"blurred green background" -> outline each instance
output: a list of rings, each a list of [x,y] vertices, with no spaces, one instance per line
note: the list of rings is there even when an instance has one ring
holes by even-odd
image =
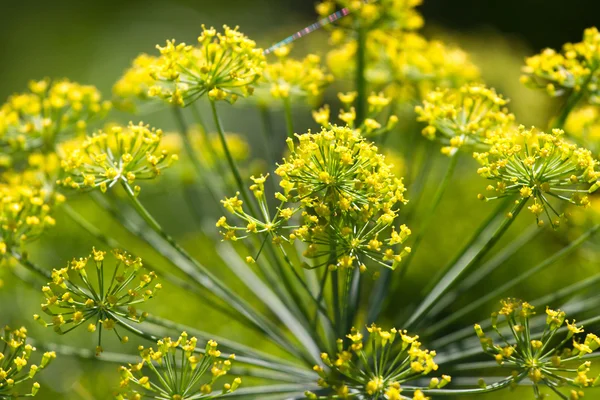
[[[237,25],[262,46],[267,46],[315,20],[313,0],[184,0],[20,1],[4,1],[0,14],[0,99],[25,89],[28,80],[48,77],[65,77],[81,83],[95,84],[109,99],[111,87],[138,52],[154,52],[154,46],[172,38],[193,43],[202,24],[219,26],[223,24]],[[425,0],[422,10],[426,21],[425,36],[442,39],[467,49],[480,67],[487,82],[512,99],[511,109],[524,124],[544,124],[558,106],[541,94],[524,89],[518,82],[523,58],[547,46],[558,47],[564,42],[580,40],[583,29],[598,22],[600,3],[596,0],[512,0],[498,1],[464,0]],[[403,289],[394,296],[417,296],[431,275],[455,253],[494,206],[478,202],[474,196],[486,185],[474,174],[475,164],[465,156],[438,214],[436,229],[431,229],[423,245],[436,251],[421,251]],[[38,399],[108,399],[118,382],[115,365],[61,357],[40,377],[44,388]],[[232,324],[227,317],[211,310],[196,298],[191,299],[166,285],[165,290],[147,306],[150,312],[265,349],[271,346],[254,333]],[[143,190],[142,198],[164,226],[201,260],[211,259],[211,243],[194,233],[196,226],[190,210],[179,196],[170,195],[176,188],[167,175],[158,186]],[[95,339],[81,332],[60,338],[32,324],[31,315],[38,311],[42,293],[6,275],[4,287],[0,289],[0,324],[28,325],[33,338],[93,348]],[[506,294],[525,298],[536,298],[589,275],[597,269],[595,248],[591,244],[577,254],[547,270],[542,280],[537,277]],[[64,216],[58,215],[59,229],[52,231],[32,249],[32,257],[45,267],[60,267],[71,257],[87,255],[94,242]],[[543,232],[526,251],[518,253],[507,266],[485,280],[466,297],[456,302],[456,308],[509,278],[519,269],[531,266],[564,245],[568,233]],[[246,135],[256,156],[262,150],[254,138],[258,136],[259,116],[253,108],[241,106],[226,110],[224,121],[228,130]],[[150,249],[128,235],[105,215],[96,212],[83,200],[74,204],[81,210],[87,210],[96,224],[154,265],[163,267]],[[297,43],[299,55],[308,51],[324,54],[326,50],[326,33],[318,32]],[[160,112],[141,116],[145,121],[168,130],[175,128],[169,114]],[[308,109],[299,108],[295,113],[296,127],[302,131],[314,126]],[[505,392],[478,397],[484,399],[512,399],[531,398],[530,391],[513,393]],[[492,304],[456,325],[462,327],[484,318],[497,305]],[[440,158],[435,161],[431,182],[439,182],[447,160]],[[222,212],[199,201],[198,210],[216,219]],[[533,222],[526,214],[511,231],[506,240]],[[135,343],[123,347],[114,343],[105,347],[134,354]],[[276,111],[273,116],[276,127],[283,129],[283,117]],[[127,121],[131,116],[115,113],[113,119]],[[226,269],[215,265],[217,274],[227,277]],[[426,198],[436,189],[433,183],[426,188]],[[591,393],[585,398],[600,399],[600,393]],[[333,99],[335,92],[329,91],[328,98]]]

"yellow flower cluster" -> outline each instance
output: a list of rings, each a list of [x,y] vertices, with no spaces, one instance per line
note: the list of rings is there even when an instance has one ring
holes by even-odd
[[[423,0],[379,0],[375,1],[353,0],[324,0],[316,5],[316,11],[322,17],[326,17],[341,8],[348,8],[350,12],[350,16],[346,18],[339,20],[339,25],[346,27],[358,26],[369,29],[378,26],[384,26],[397,29],[410,30],[415,30],[421,28],[424,22],[422,16],[414,9],[421,4]],[[334,31],[334,36],[342,34]]]
[[[580,206],[588,206],[590,202],[588,194],[594,192],[598,187],[597,181],[600,175],[596,169],[598,162],[587,149],[578,147],[563,138],[563,131],[554,129],[551,133],[540,132],[534,128],[528,129],[521,126],[514,134],[498,138],[487,152],[473,154],[482,165],[478,170],[479,175],[497,183],[487,187],[488,191],[496,193],[493,197],[478,196],[482,199],[493,199],[513,195],[519,195],[523,201],[533,197],[534,203],[527,208],[538,218],[538,223],[543,224],[539,217],[544,212],[553,226],[559,225],[559,220],[551,217],[550,211],[558,218],[562,213],[554,208],[549,201],[552,197]]]
[[[338,97],[343,106],[338,115],[339,120],[362,136],[367,137],[383,135],[391,131],[398,124],[398,117],[394,115],[387,116],[387,121],[382,121],[381,116],[384,110],[388,109],[392,99],[381,93],[373,93],[367,98],[368,108],[366,118],[358,127],[355,123],[356,117],[356,112],[353,105],[357,97],[357,92],[350,92],[348,93],[339,93]],[[325,106],[312,112],[314,121],[324,127],[331,127],[331,113],[329,105]]]
[[[482,147],[486,148],[514,122],[514,116],[507,111],[505,107],[507,101],[493,90],[482,85],[470,84],[457,89],[439,89],[429,93],[423,103],[415,108],[419,120],[428,124],[421,133],[430,140],[438,140],[443,144],[442,153],[453,156],[461,147],[473,148]]]
[[[53,151],[57,143],[75,135],[85,134],[89,122],[104,116],[111,107],[111,103],[107,101],[102,101],[100,93],[94,86],[82,85],[66,80],[51,81],[48,79],[40,81],[32,81],[29,85],[30,92],[12,95],[0,108],[0,148],[16,151],[29,151],[37,149],[41,149],[46,152]]]
[[[600,107],[590,105],[575,110],[570,113],[566,121],[564,129],[569,136],[582,145],[589,149],[597,156],[600,152]]]
[[[391,81],[393,91],[396,97],[408,100],[425,98],[428,93],[439,88],[458,88],[466,84],[480,81],[480,70],[470,59],[467,53],[457,47],[447,45],[438,40],[429,41],[417,33],[388,34],[375,31],[372,37],[371,44],[367,43],[371,58],[375,61],[370,74],[371,80],[376,82],[378,78],[384,83]]]
[[[158,176],[164,168],[168,167],[179,157],[175,154],[169,156],[167,151],[159,148],[163,134],[162,130],[151,128],[141,122],[137,125],[130,122],[127,127],[114,126],[107,132],[100,131],[86,138],[81,145],[76,146],[65,154],[61,162],[61,166],[69,176],[58,183],[76,189],[89,189],[98,187],[104,192],[108,188],[121,181],[131,184],[138,180],[152,179]],[[138,192],[140,187],[135,187]]]
[[[402,244],[410,234],[410,229],[403,224],[398,232],[394,226],[398,206],[407,202],[404,196],[405,188],[401,179],[394,176],[384,158],[372,143],[368,142],[356,131],[347,127],[332,126],[317,133],[298,135],[299,144],[295,146],[292,140],[288,139],[291,154],[275,171],[280,178],[283,191],[274,196],[282,202],[274,217],[269,216],[264,190],[265,177],[252,178],[255,183],[251,188],[263,211],[262,220],[248,214],[242,209],[242,202],[237,196],[222,201],[226,209],[247,223],[245,227],[230,226],[223,216],[216,225],[225,229],[224,238],[235,240],[237,231],[272,234],[275,242],[299,240],[309,245],[304,255],[316,260],[314,268],[328,265],[330,269],[359,267],[361,271],[365,271],[369,262],[393,269],[411,249],[405,248],[399,252],[394,252],[394,246]],[[300,226],[289,225],[288,222],[295,214],[299,214]],[[293,231],[287,235],[283,234],[285,229]]]
[[[499,312],[492,314],[492,328],[499,338],[500,344],[495,343],[493,338],[485,334],[480,325],[475,325],[475,330],[485,353],[493,357],[499,365],[510,368],[515,371],[511,378],[516,385],[524,379],[529,379],[533,385],[534,393],[539,397],[539,384],[550,386],[557,394],[558,388],[567,386],[575,389],[569,390],[570,399],[578,400],[585,394],[579,389],[600,384],[600,376],[595,380],[587,376],[590,370],[591,362],[587,361],[583,362],[575,370],[571,365],[600,347],[600,338],[593,334],[588,334],[581,343],[576,336],[584,332],[582,327],[578,327],[575,323],[566,321],[566,314],[559,310],[546,309],[546,320],[544,328],[540,334],[533,333],[531,319],[535,315],[534,308],[528,303],[513,299],[502,300],[502,307]],[[504,319],[509,327],[503,328],[499,326],[499,319]],[[574,349],[564,347],[572,340]],[[559,341],[558,337],[565,330],[564,340]],[[567,398],[563,393],[560,398]],[[507,339],[507,334],[513,337]]]
[[[600,102],[600,33],[596,27],[585,29],[582,41],[577,43],[568,43],[563,46],[562,52],[558,52],[552,49],[545,49],[539,54],[526,59],[526,64],[523,68],[522,82],[530,87],[546,89],[550,96],[560,96],[571,90],[587,94],[592,102]]]
[[[116,398],[133,400],[148,399],[171,399],[176,400],[213,399],[235,391],[241,385],[241,380],[238,376],[230,383],[225,383],[220,393],[213,392],[213,387],[217,380],[228,373],[231,368],[232,361],[236,357],[232,354],[229,359],[216,361],[222,356],[215,341],[209,340],[204,349],[196,349],[197,341],[196,337],[188,338],[187,332],[183,332],[177,341],[167,337],[158,341],[156,349],[140,347],[141,363],[120,367],[121,377],[121,394]],[[209,369],[210,376],[204,376]],[[153,382],[154,377],[157,381]]]
[[[338,352],[335,357],[326,353],[320,354],[325,368],[317,364],[314,369],[320,376],[318,383],[321,387],[329,389],[340,398],[348,398],[351,393],[358,398],[371,399],[378,399],[382,398],[399,400],[408,398],[401,395],[403,383],[423,377],[438,369],[438,365],[434,362],[435,352],[421,349],[421,344],[418,336],[410,336],[404,331],[399,331],[393,328],[387,332],[374,324],[367,328],[369,338],[364,338],[362,334],[354,328],[347,336],[351,343],[348,347],[344,348],[342,339],[337,340]],[[429,388],[444,388],[452,379],[445,375],[441,378],[432,378]],[[411,388],[414,395],[413,399],[426,399],[422,391]],[[312,392],[305,393],[309,399],[330,398],[328,397],[319,397]],[[370,366],[376,366],[373,370]]]
[[[115,98],[113,102],[116,107],[122,110],[132,112],[136,111],[137,107],[136,101],[145,101],[149,99],[148,94],[149,89],[155,84],[155,80],[151,74],[154,67],[159,63],[159,58],[143,53],[134,59],[131,67],[127,69],[123,75],[113,86],[112,91]]]
[[[43,354],[40,365],[30,364],[31,357],[37,349],[27,343],[27,330],[23,327],[12,330],[7,326],[0,330],[0,399],[12,399],[20,397],[28,397],[35,396],[40,388],[39,382],[33,382],[31,387],[27,393],[21,391],[25,382],[33,380],[36,374],[48,366],[52,360],[56,358],[55,352],[47,352]]]
[[[64,197],[60,195],[50,199],[46,190],[41,190],[17,181],[7,183],[0,183],[0,259],[14,250],[24,242],[33,240],[40,236],[46,228],[56,225],[52,215],[52,205],[64,201]]]
[[[147,313],[138,313],[136,306],[150,299],[162,288],[161,284],[151,285],[156,278],[155,272],[144,273],[142,259],[133,257],[122,251],[114,250],[113,255],[116,262],[114,268],[105,270],[104,260],[106,256],[105,252],[94,249],[89,256],[74,259],[64,268],[52,270],[52,281],[41,289],[47,301],[41,305],[42,311],[52,319],[47,323],[37,314],[33,317],[44,327],[52,326],[56,333],[65,334],[85,324],[88,331],[92,333],[98,331],[98,340],[97,353],[102,353],[102,330],[112,330],[122,342],[127,342],[129,337],[118,334],[117,326],[129,331],[135,331],[128,321],[139,323],[146,319]]]
[[[181,106],[190,104],[207,93],[211,100],[226,100],[230,102],[235,102],[239,96],[246,96],[253,93],[253,86],[260,78],[266,63],[262,49],[256,48],[256,43],[249,39],[236,29],[224,25],[224,33],[219,33],[213,28],[208,29],[203,26],[203,32],[198,38],[198,46],[193,46],[182,43],[176,44],[174,40],[168,41],[164,47],[157,46],[160,52],[160,57],[154,62],[150,62],[150,75],[156,82],[149,88],[148,95],[166,100],[170,103]]]
[[[321,60],[319,56],[311,54],[301,60],[297,60],[289,58],[290,47],[283,46],[275,50],[274,53],[278,58],[277,62],[267,63],[261,81],[269,89],[271,97],[283,99],[305,98],[308,103],[313,106],[317,105],[321,100],[324,91],[333,81],[333,76],[327,72],[321,64]]]

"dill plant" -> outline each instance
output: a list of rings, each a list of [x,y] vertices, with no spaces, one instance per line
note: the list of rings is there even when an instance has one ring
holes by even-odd
[[[219,397],[419,400],[466,395],[484,398],[486,393],[532,384],[534,396],[578,400],[600,383],[592,374],[600,342],[594,331],[598,326],[598,273],[529,302],[504,299],[500,311],[473,326],[474,312],[503,299],[512,289],[588,243],[600,226],[593,224],[584,232],[570,226],[575,207],[590,213],[599,179],[597,150],[599,36],[595,28],[586,29],[582,42],[566,45],[561,53],[549,49],[525,61],[523,83],[566,100],[559,115],[542,128],[521,127],[506,98],[481,82],[479,71],[463,50],[421,36],[420,0],[324,1],[315,6],[329,32],[332,46],[325,58],[313,53],[297,58],[289,44],[264,51],[237,28],[202,28],[196,44],[168,41],[154,54],[140,54],[113,87],[113,105],[121,110],[142,113],[150,107],[170,110],[178,131],[166,134],[143,123],[89,128],[112,108],[94,87],[65,80],[30,82],[28,92],[11,96],[0,109],[0,263],[26,284],[40,289],[44,302],[32,318],[62,335],[78,335],[80,324],[97,335],[96,350],[39,339],[40,346],[49,348],[39,366],[28,364],[35,348],[26,343],[27,329],[5,330],[0,345],[0,398],[31,397],[44,389],[29,381],[56,356],[72,356],[121,365],[111,386],[117,399],[187,400]],[[437,265],[429,286],[415,297],[409,272],[421,267],[415,254],[425,252],[423,241],[448,193],[460,158],[473,175],[489,180],[486,194],[471,193],[485,201],[504,199],[448,262]],[[211,249],[205,252],[180,243],[146,204],[158,183],[188,168],[185,179],[176,186],[192,211],[221,204],[229,215],[198,213],[197,229]],[[166,318],[153,314],[150,300],[164,283],[169,285],[159,296],[167,300],[176,290],[203,302],[270,343],[266,346],[214,335],[199,310],[197,320],[181,322],[174,313]],[[50,229],[59,234],[67,217],[96,241],[99,249],[58,269],[39,261],[28,245]],[[545,218],[551,227],[544,235],[559,235],[559,229],[571,230],[563,248],[502,282],[478,299],[467,295],[490,274],[504,266],[542,230]],[[261,116],[265,155],[260,171],[247,163],[249,145],[241,136],[225,132],[220,106],[253,106]],[[76,205],[78,197],[110,215],[122,230],[158,255],[160,269],[125,251],[123,240],[93,223]],[[506,242],[502,240],[525,207],[536,216],[537,225]],[[353,85],[338,94],[339,114],[332,116],[335,104],[321,104],[332,82],[349,78]],[[319,130],[296,129],[292,111],[307,104]],[[136,343],[141,359],[126,354],[126,346],[100,343],[105,330],[113,330],[122,343]],[[440,152],[447,166],[440,182],[431,172],[431,162]],[[563,311],[546,308],[546,315],[535,315],[534,306],[559,306],[584,321],[568,321]],[[279,108],[283,109],[286,132],[273,129],[272,119]],[[210,106],[214,134],[202,115],[201,102]],[[434,196],[423,196],[424,181],[434,181]],[[288,145],[284,154],[276,154],[276,142]],[[408,115],[420,128],[398,117]]]

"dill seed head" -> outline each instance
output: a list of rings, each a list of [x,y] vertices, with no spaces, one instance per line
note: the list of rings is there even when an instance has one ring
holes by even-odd
[[[386,332],[374,324],[367,328],[368,333],[366,338],[357,330],[353,328],[347,337],[351,343],[346,349],[341,338],[337,341],[338,351],[334,356],[327,353],[320,354],[324,366],[317,365],[313,368],[320,376],[318,383],[321,387],[326,388],[341,398],[345,398],[350,395],[366,399],[377,399],[382,398],[399,400],[405,398],[400,396],[403,383],[421,378],[438,369],[438,365],[434,362],[435,352],[422,349],[417,336],[410,336],[404,331],[399,331],[394,328]],[[444,375],[441,379],[433,378],[431,388],[442,388],[450,382],[451,378]],[[417,390],[413,392],[415,399],[425,399],[421,391]],[[307,398],[319,398],[315,394],[308,392]]]
[[[539,385],[545,385],[558,393],[560,387],[569,387],[577,389],[571,391],[571,399],[578,399],[584,395],[578,389],[595,385],[600,381],[600,377],[595,380],[587,376],[591,365],[589,361],[582,362],[582,357],[600,348],[600,340],[595,334],[588,334],[581,342],[578,336],[584,332],[582,327],[578,327],[573,320],[570,324],[566,319],[566,314],[559,310],[546,309],[546,318],[540,317],[536,320],[533,306],[526,302],[514,299],[502,300],[502,308],[496,313],[492,314],[493,337],[486,335],[480,325],[475,325],[475,329],[485,353],[493,357],[500,365],[514,370],[512,377],[515,384],[527,379],[532,383],[536,396],[540,396]],[[573,348],[567,347],[568,342],[572,342]],[[580,365],[574,368],[574,364]]]
[[[82,85],[65,79],[54,81],[47,79],[40,81],[32,81],[29,85],[30,92],[12,95],[0,109],[0,147],[10,151],[29,151],[40,149],[47,151],[53,151],[56,144],[69,138],[80,135],[85,134],[89,123],[105,116],[111,106],[110,102],[102,101],[100,93],[94,86]]]
[[[138,103],[142,103],[151,100],[148,94],[149,89],[155,84],[155,80],[151,75],[154,68],[158,68],[160,58],[143,53],[134,58],[131,66],[126,70],[121,78],[113,85],[112,92],[115,99],[113,100],[115,107],[125,111],[134,112],[138,110]]]
[[[589,194],[597,190],[600,173],[596,170],[598,163],[589,150],[574,145],[563,138],[563,131],[555,129],[550,133],[541,132],[533,128],[525,129],[522,125],[516,132],[496,140],[486,153],[474,153],[474,157],[483,165],[478,169],[478,174],[487,179],[495,181],[495,185],[489,185],[488,190],[496,194],[489,197],[479,195],[483,199],[495,199],[516,194],[523,199],[533,198],[533,204],[528,207],[540,223],[540,215],[545,214],[552,225],[558,225],[557,218],[563,214],[551,205],[551,199],[563,200],[575,205],[586,207],[590,204]]]
[[[172,399],[183,400],[219,398],[223,395],[234,392],[241,385],[241,380],[238,376],[230,383],[224,384],[222,389],[218,391],[213,389],[218,380],[228,373],[232,366],[233,354],[226,360],[219,359],[221,354],[215,341],[209,340],[204,349],[197,349],[197,341],[195,337],[189,338],[187,333],[183,332],[180,337],[176,340],[167,337],[157,342],[157,349],[140,347],[140,355],[143,360],[139,363],[120,368],[121,378],[121,393],[118,398],[123,399]]]
[[[509,114],[505,106],[508,102],[493,89],[477,84],[470,84],[457,89],[439,89],[429,93],[423,103],[415,108],[419,120],[428,124],[421,133],[430,140],[438,140],[443,144],[442,153],[452,155],[461,148],[466,147],[470,149],[477,147],[487,148],[497,136],[502,134],[514,121],[514,115]]]
[[[523,74],[521,81],[526,85],[533,88],[545,89],[550,96],[560,96],[571,91],[582,92],[587,95],[593,103],[600,101],[600,33],[596,27],[585,29],[582,42],[565,44],[561,52],[551,49],[545,49],[539,54],[526,59],[526,64],[523,68]]]
[[[40,388],[39,382],[31,382],[31,388],[25,390],[26,382],[33,381],[36,374],[48,366],[57,355],[53,352],[48,352],[44,353],[39,365],[31,364],[31,357],[35,354],[36,348],[27,343],[27,330],[23,327],[13,330],[7,326],[0,330],[0,376],[0,399],[11,399],[21,397],[28,397],[35,396]]]
[[[235,28],[233,29],[225,25],[223,33],[219,33],[213,28],[208,29],[203,25],[203,31],[198,38],[198,46],[193,46],[182,43],[176,44],[174,40],[168,41],[164,47],[157,46],[160,52],[160,56],[156,62],[151,63],[151,77],[156,81],[148,90],[148,96],[164,99],[172,104],[181,106],[190,104],[207,93],[211,100],[224,100],[234,103],[239,96],[247,96],[253,93],[254,85],[260,78],[266,63],[263,50],[256,47],[256,43],[249,39]]]
[[[179,159],[176,154],[169,155],[167,151],[159,148],[163,134],[162,130],[153,128],[141,122],[137,125],[130,122],[127,127],[114,126],[106,132],[99,131],[85,139],[81,144],[66,152],[60,164],[68,176],[58,182],[64,186],[80,190],[100,188],[103,192],[121,180],[131,184],[138,180],[154,179],[166,168]]]
[[[89,256],[71,260],[66,267],[52,270],[52,281],[41,289],[46,300],[41,306],[43,312],[50,317],[50,322],[44,321],[38,314],[33,317],[44,327],[52,326],[54,331],[62,335],[84,325],[88,331],[98,333],[98,353],[102,352],[102,330],[112,330],[122,342],[127,342],[127,337],[119,334],[119,328],[132,331],[130,322],[141,323],[147,314],[138,311],[136,306],[152,298],[162,288],[161,284],[152,284],[156,277],[154,272],[144,272],[142,260],[119,250],[112,251],[115,262],[113,267],[109,269],[105,268],[105,252],[93,249]]]

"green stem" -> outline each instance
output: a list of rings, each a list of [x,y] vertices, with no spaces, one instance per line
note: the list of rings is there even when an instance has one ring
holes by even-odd
[[[340,300],[339,295],[339,273],[337,269],[333,270],[335,271],[331,271],[332,281],[332,300],[333,304],[334,324],[334,329],[338,336],[338,337],[342,337],[341,326]],[[337,265],[337,252],[335,242],[332,241],[330,245],[330,251],[328,263],[327,268],[331,265]]]
[[[505,217],[500,225],[482,247],[475,253],[472,246],[466,246],[457,259],[446,268],[442,277],[438,281],[406,323],[406,326],[412,327],[417,321],[421,321],[424,316],[434,307],[436,303],[465,273],[479,262],[495,245],[509,228],[527,202],[525,199],[520,199],[511,211],[511,217]],[[475,240],[483,238],[480,237]]]
[[[133,190],[124,179],[121,183],[129,197],[132,205],[138,214],[151,228],[158,235],[172,247],[175,251],[195,268],[202,275],[198,277],[193,276],[198,282],[226,302],[242,315],[271,337],[278,344],[292,354],[312,364],[312,360],[307,359],[303,353],[299,353],[294,345],[280,333],[278,328],[269,321],[222,282],[205,267],[192,257],[169,235],[165,232],[159,224],[138,200]]]
[[[433,218],[442,198],[446,191],[448,186],[451,181],[459,156],[459,152],[456,152],[450,159],[444,178],[438,187],[429,208],[426,213],[424,220],[419,226],[419,230],[413,241],[412,245],[410,246],[412,250],[407,260],[402,265],[398,274],[400,279],[402,279],[406,273],[410,264],[414,258],[417,251],[427,229],[433,220]]]
[[[582,85],[580,91],[573,91],[570,95],[561,112],[559,116],[553,125],[553,129],[564,129],[564,126],[568,117],[572,111],[582,99],[589,84],[594,76],[595,72],[598,68],[593,68],[591,71],[589,76],[586,80]]]
[[[11,253],[12,257],[19,262],[19,264],[26,268],[30,271],[48,280],[52,280],[51,272],[48,271],[31,262],[28,258],[26,254],[17,252],[16,250],[12,250]]]
[[[214,120],[219,136],[223,149],[231,171],[233,175],[241,195],[253,216],[258,216],[254,204],[251,200],[246,189],[238,168],[228,147],[222,125],[217,110],[216,102],[211,100],[210,102]]]
[[[356,112],[356,125],[360,126],[366,118],[367,104],[367,87],[365,75],[366,67],[366,52],[367,30],[360,26],[357,30],[356,70],[355,85],[357,93]]]
[[[294,137],[294,131],[293,118],[291,104],[289,97],[287,97],[283,99],[285,115],[287,134],[288,138],[292,139],[293,141]]]
[[[173,107],[173,113],[176,121],[179,127],[179,132],[182,138],[185,150],[189,160],[190,160],[195,171],[199,179],[204,182],[204,185],[209,193],[215,204],[219,204],[219,196],[215,193],[213,188],[218,188],[215,182],[211,182],[212,178],[208,172],[208,168],[202,162],[195,151],[191,140],[189,130],[184,117],[182,111],[179,107]],[[198,205],[190,204],[190,209]]]
[[[425,332],[426,335],[433,335],[442,329],[481,306],[487,302],[497,298],[503,293],[517,285],[528,278],[548,267],[558,260],[574,251],[594,235],[600,227],[600,225],[596,225],[567,246],[546,259],[539,264],[527,271],[523,273],[475,300],[459,310],[455,311],[447,317],[428,328]]]

